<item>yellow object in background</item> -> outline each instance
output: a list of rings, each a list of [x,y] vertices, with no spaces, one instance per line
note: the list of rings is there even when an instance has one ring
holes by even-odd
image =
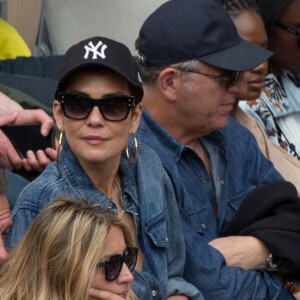
[[[19,34],[16,29],[12,27],[9,23],[7,23],[4,19],[0,18],[0,59],[13,59],[17,57],[18,56],[31,56],[31,52],[30,50],[23,39]]]

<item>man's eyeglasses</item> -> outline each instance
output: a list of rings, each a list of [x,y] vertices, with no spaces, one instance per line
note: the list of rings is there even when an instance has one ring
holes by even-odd
[[[215,79],[224,80],[225,82],[225,86],[226,88],[230,88],[234,86],[238,80],[240,73],[239,71],[223,71],[225,72],[221,75],[218,75],[203,73],[202,72],[188,69],[189,70],[181,70],[179,71],[185,72],[198,74]]]
[[[103,118],[108,121],[121,121],[127,118],[131,108],[135,107],[135,96],[119,95],[106,97],[99,99],[94,99],[84,95],[76,93],[62,93],[58,93],[58,100],[61,101],[62,109],[65,116],[71,119],[78,120],[82,120],[87,118],[95,106],[97,106]]]
[[[298,47],[300,47],[300,31],[297,30],[280,22],[278,21],[277,20],[276,25],[277,25],[282,28],[291,33],[297,36],[298,38]]]
[[[132,271],[133,273],[137,260],[138,249],[135,247],[131,247],[133,248],[128,248],[124,251],[123,255],[115,255],[109,258],[104,262],[99,262],[97,265],[98,268],[104,268],[105,272],[105,277],[107,281],[112,281],[116,279],[117,279],[121,272],[123,265],[124,261],[131,273]]]

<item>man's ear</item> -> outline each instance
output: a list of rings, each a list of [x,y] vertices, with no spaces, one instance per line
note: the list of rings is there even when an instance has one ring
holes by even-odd
[[[62,110],[61,103],[57,100],[56,99],[53,103],[53,112],[54,116],[57,126],[60,131],[64,131],[63,113]]]
[[[175,101],[177,98],[177,87],[181,76],[181,72],[178,70],[174,68],[169,67],[167,68],[162,70],[159,75],[157,79],[157,82],[160,90],[163,95],[167,98],[172,101]]]

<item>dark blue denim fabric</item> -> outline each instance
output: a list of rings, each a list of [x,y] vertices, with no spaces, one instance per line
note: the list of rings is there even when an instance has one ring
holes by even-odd
[[[8,181],[8,186],[6,191],[5,194],[7,198],[9,203],[10,209],[12,211],[20,193],[24,187],[28,184],[29,184],[29,181],[19,175],[6,170],[6,173]]]
[[[162,166],[160,160],[153,150],[144,145],[140,145],[136,165],[130,166],[124,153],[121,159],[120,170],[122,175],[123,191],[122,203],[126,211],[132,214],[137,230],[137,241],[144,258],[143,272],[136,271],[133,286],[134,291],[138,299],[165,299],[166,296],[175,292],[179,294],[186,294],[192,299],[203,300],[202,296],[198,290],[183,279],[183,274],[185,259],[185,251],[183,235],[181,229],[175,197],[171,182]],[[13,211],[12,216],[14,226],[9,234],[7,244],[13,245],[21,239],[34,219],[44,206],[56,197],[63,195],[67,195],[73,198],[83,198],[95,203],[99,203],[106,209],[117,214],[117,205],[95,187],[81,167],[65,141],[59,160],[49,165],[42,174],[22,191]]]
[[[227,267],[223,256],[219,251],[208,245],[208,242],[222,235],[222,229],[231,219],[236,212],[241,202],[254,187],[282,178],[270,162],[266,160],[257,146],[255,139],[249,131],[230,117],[227,125],[223,130],[215,132],[200,139],[208,151],[211,159],[212,182],[202,161],[193,149],[180,144],[152,119],[150,115],[144,110],[140,126],[137,135],[138,140],[150,146],[158,153],[173,184],[181,214],[183,230],[185,238],[187,255],[184,275],[187,280],[195,285],[203,294],[206,299],[246,299],[292,299],[278,277],[264,271],[247,271],[240,268]],[[218,213],[216,219],[212,204],[215,197],[218,207]]]

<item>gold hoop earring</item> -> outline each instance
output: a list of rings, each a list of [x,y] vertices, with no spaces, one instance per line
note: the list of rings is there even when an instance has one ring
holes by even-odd
[[[58,146],[57,153],[56,161],[58,161],[59,155],[61,151],[63,141],[64,131],[61,131],[60,133]]]
[[[134,140],[135,150],[134,160],[132,161],[131,162],[129,152],[128,145],[127,143],[126,149],[126,153],[127,159],[130,165],[134,165],[136,163],[138,156],[138,145],[137,140],[134,133],[130,133],[130,136],[131,134]]]

